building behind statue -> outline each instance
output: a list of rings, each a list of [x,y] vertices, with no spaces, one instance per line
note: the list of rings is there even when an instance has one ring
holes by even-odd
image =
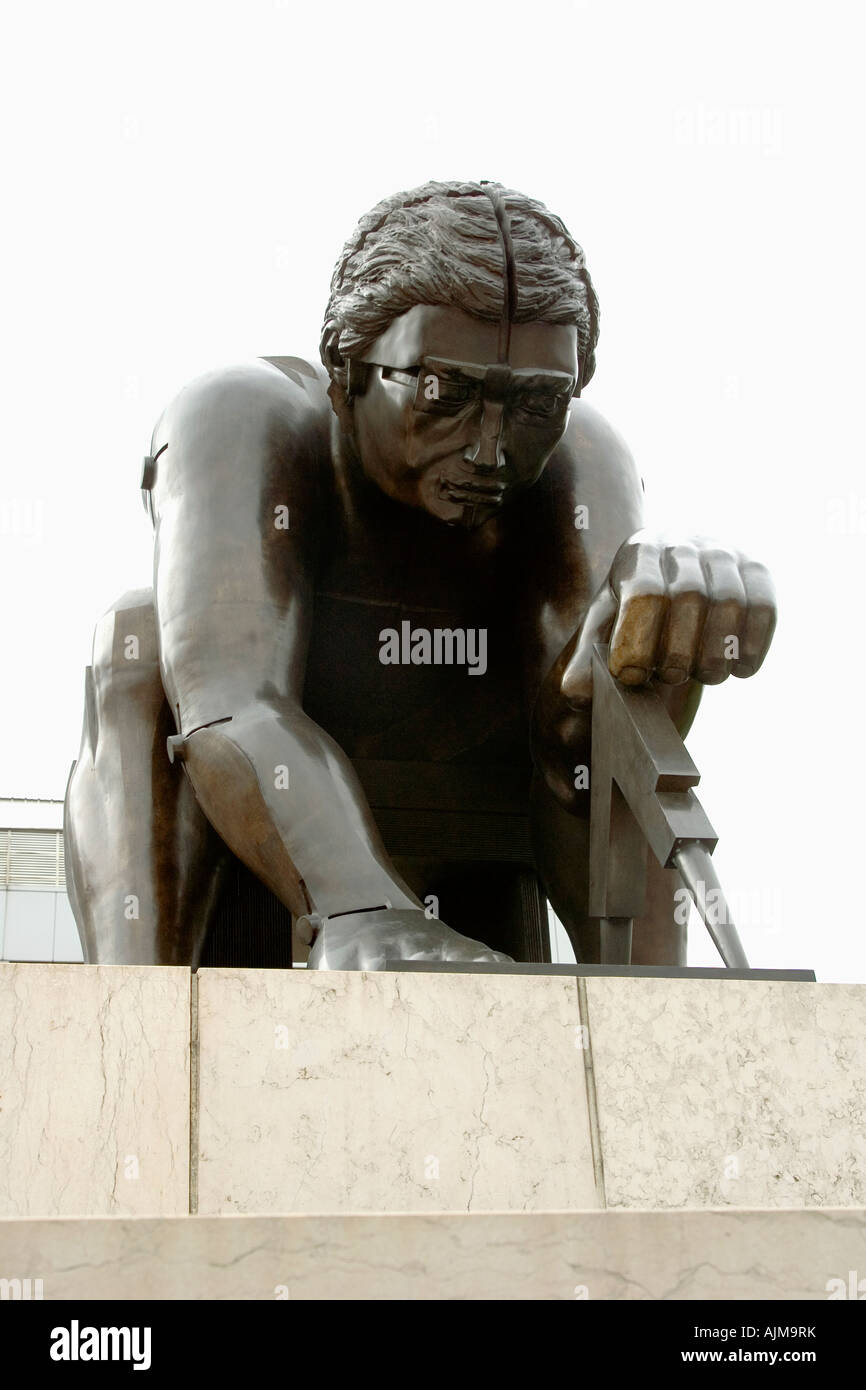
[[[12,797],[0,800],[0,959],[11,961],[81,962],[81,945],[66,891],[62,827],[63,801]]]

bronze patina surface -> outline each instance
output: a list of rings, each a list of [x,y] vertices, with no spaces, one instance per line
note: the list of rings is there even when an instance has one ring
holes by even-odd
[[[88,962],[198,963],[229,860],[240,861],[292,913],[318,967],[374,968],[388,959],[496,961],[523,949],[496,928],[525,899],[527,859],[584,961],[599,960],[599,922],[589,917],[590,720],[594,647],[608,643],[608,670],[626,687],[652,686],[682,730],[691,722],[702,686],[755,674],[765,657],[776,619],[767,570],[735,549],[704,536],[660,536],[643,528],[641,478],[623,441],[583,397],[594,371],[599,308],[581,251],[560,220],[535,200],[495,184],[432,183],[385,200],[363,218],[335,268],[321,341],[322,365],[281,356],[210,372],[171,401],[155,428],[142,486],[155,531],[154,590],[124,595],[100,621],[88,675],[84,737],[66,796],[67,874]],[[649,860],[644,914],[634,921],[632,960],[638,964],[682,964],[686,934],[671,910],[677,874]],[[524,821],[531,849],[515,847]]]

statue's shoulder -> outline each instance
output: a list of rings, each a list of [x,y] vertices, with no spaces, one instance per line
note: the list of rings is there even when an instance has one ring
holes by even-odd
[[[256,360],[275,368],[302,390],[309,393],[326,395],[329,382],[328,376],[321,363],[313,363],[306,359],[293,356],[267,356]]]
[[[550,461],[548,468],[552,474],[584,476],[601,468],[608,475],[622,472],[630,475],[634,469],[634,460],[626,442],[601,412],[583,399],[576,399],[571,405],[567,428]]]
[[[169,402],[156,425],[153,438],[154,451],[164,442],[169,431],[188,425],[243,429],[255,421],[273,420],[276,416],[295,433],[304,434],[309,431],[317,435],[328,428],[332,408],[327,394],[328,378],[323,368],[299,357],[282,356],[256,358],[211,370],[193,379]]]
[[[600,450],[610,455],[621,455],[630,458],[629,450],[623,438],[605,416],[595,406],[581,398],[572,402],[569,421],[564,442],[568,442],[572,448],[578,448]]]

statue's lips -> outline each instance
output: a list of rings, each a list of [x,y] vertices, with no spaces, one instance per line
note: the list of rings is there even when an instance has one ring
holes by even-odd
[[[483,483],[479,481],[456,481],[443,478],[439,481],[439,496],[449,501],[497,506],[502,502],[506,489],[502,483]]]

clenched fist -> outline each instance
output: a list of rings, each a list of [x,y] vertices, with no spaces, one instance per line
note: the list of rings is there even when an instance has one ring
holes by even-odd
[[[625,685],[638,686],[653,680],[671,688],[693,679],[704,685],[719,684],[730,675],[745,678],[759,670],[769,648],[776,622],[775,592],[767,569],[737,551],[705,538],[674,540],[641,530],[624,542],[615,556],[608,578],[593,599],[581,627],[564,649],[545,681],[535,709],[534,749],[549,785],[566,805],[575,801],[564,755],[587,735],[587,712],[592,699],[591,656],[595,643],[609,642],[609,669]]]

